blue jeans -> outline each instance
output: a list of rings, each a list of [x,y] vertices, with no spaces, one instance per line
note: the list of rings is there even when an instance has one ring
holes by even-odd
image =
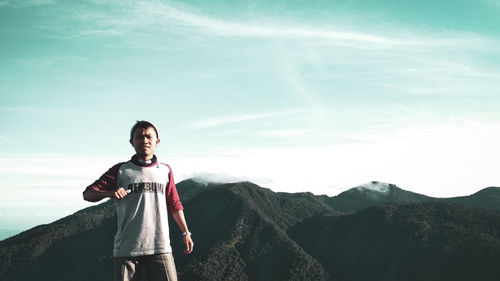
[[[144,273],[149,281],[177,281],[177,274],[172,253],[165,253],[163,254],[158,254],[145,256],[131,257],[116,257],[113,259],[114,275],[114,281],[134,281],[139,280],[140,276]]]

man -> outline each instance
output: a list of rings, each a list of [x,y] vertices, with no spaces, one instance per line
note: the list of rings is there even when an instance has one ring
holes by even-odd
[[[117,164],[111,168],[96,181],[85,189],[83,196],[86,201],[96,202],[105,198],[114,198],[117,214],[117,230],[114,240],[114,275],[116,281],[122,281],[137,280],[142,270],[144,270],[149,281],[164,280],[178,280],[169,239],[168,212],[170,212],[183,234],[183,240],[185,247],[184,253],[188,254],[192,252],[194,244],[187,226],[183,212],[183,208],[178,195],[170,166],[159,162],[154,154],[156,148],[160,141],[157,130],[154,125],[146,121],[137,121],[130,131],[130,142],[134,148],[136,153],[131,160]]]

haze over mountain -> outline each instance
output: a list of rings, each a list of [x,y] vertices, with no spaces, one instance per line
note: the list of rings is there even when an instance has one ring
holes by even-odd
[[[318,196],[308,193],[277,193],[248,182],[224,184],[206,184],[187,179],[177,185],[186,210],[186,215],[195,243],[195,253],[186,256],[182,254],[181,233],[172,225],[171,237],[180,281],[225,280],[468,280],[498,280],[500,269],[497,264],[500,257],[500,187],[489,187],[469,196],[453,198],[434,198],[406,191],[391,184],[372,182],[349,190],[334,197]],[[111,200],[88,208],[53,223],[39,226],[0,242],[0,280],[112,280],[111,261],[113,237],[116,228],[115,207]]]

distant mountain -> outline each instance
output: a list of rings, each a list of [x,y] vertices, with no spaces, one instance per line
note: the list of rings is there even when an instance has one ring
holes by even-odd
[[[498,280],[500,269],[492,265],[500,259],[500,211],[466,207],[466,205],[484,208],[495,207],[498,198],[498,188],[489,188],[467,197],[439,199],[404,191],[394,185],[374,182],[349,190],[334,197],[316,196],[310,193],[277,193],[249,182],[226,184],[207,184],[194,180],[186,180],[177,185],[180,196],[186,209],[185,213],[195,242],[195,252],[190,255],[182,254],[181,235],[171,219],[171,238],[180,281],[225,280],[323,280],[327,281],[340,280]],[[111,259],[113,238],[116,227],[115,207],[111,200],[46,225],[42,225],[0,242],[0,280],[8,281],[41,280],[112,280]]]
[[[460,204],[467,206],[479,208],[484,208],[496,210],[500,210],[500,187],[489,187],[478,191],[478,192],[468,196],[449,198],[442,199],[442,201],[451,203]]]
[[[395,185],[374,181],[372,182],[352,188],[333,197],[329,197],[325,199],[325,203],[334,209],[341,212],[354,212],[369,207],[389,202],[396,203],[428,202],[436,201],[436,199],[434,198],[401,189]]]
[[[345,213],[352,213],[363,209],[369,207],[387,203],[406,203],[429,202],[439,202],[459,204],[466,206],[480,208],[484,208],[496,210],[500,210],[500,187],[488,187],[474,194],[467,196],[448,198],[440,198],[432,197],[404,190],[395,185],[376,181],[375,181],[352,188],[333,197],[323,196],[323,202],[335,210]]]

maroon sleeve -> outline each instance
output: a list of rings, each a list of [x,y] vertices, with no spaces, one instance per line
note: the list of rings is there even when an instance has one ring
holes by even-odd
[[[173,176],[172,170],[169,165],[165,165],[169,168],[169,176],[167,188],[166,193],[166,200],[168,211],[171,213],[184,209],[181,202],[176,189],[175,182]]]
[[[84,192],[90,189],[92,189],[96,191],[104,191],[115,190],[117,187],[118,170],[123,163],[118,163],[120,164],[117,164],[112,167],[106,172],[97,180],[92,184],[87,187]]]

